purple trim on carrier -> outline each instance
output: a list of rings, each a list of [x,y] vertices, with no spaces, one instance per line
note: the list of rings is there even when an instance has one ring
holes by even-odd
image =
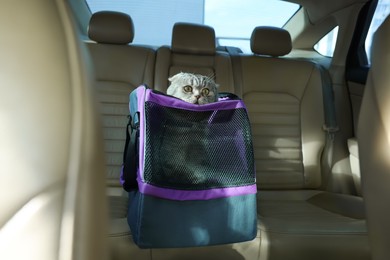
[[[137,88],[137,92],[138,100],[137,99],[139,111],[141,115],[140,116],[140,126],[139,124],[140,130],[140,137],[139,135],[140,140],[144,140],[145,130],[145,117],[143,116],[145,112],[144,108],[145,104],[145,99],[147,92],[148,92],[152,91],[149,89],[141,88]],[[136,176],[140,176],[139,173],[144,171],[144,164],[143,166],[144,158],[145,145],[140,145],[139,150],[139,168]],[[143,180],[143,175],[142,178]]]
[[[146,93],[145,101],[155,102],[156,103],[167,107],[183,109],[195,111],[205,111],[222,110],[226,110],[242,108],[246,108],[242,101],[237,102],[237,100],[221,100],[221,102],[216,102],[202,105],[194,104],[189,103],[179,99],[168,96],[160,95],[153,92],[147,88]]]
[[[204,190],[177,190],[158,187],[142,182],[138,180],[139,190],[142,194],[150,195],[166,199],[177,200],[181,201],[188,200],[206,200],[213,199],[252,194],[257,194],[257,188],[256,184],[245,186],[223,188]]]
[[[120,185],[123,186],[124,186],[125,182],[124,171],[124,165],[122,165],[121,168],[120,177],[119,182],[120,180]]]

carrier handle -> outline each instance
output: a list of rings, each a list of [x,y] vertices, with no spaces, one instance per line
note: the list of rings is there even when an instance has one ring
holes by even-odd
[[[232,93],[228,92],[221,92],[219,93],[218,94],[218,98],[220,101],[223,100],[241,100],[240,97]]]

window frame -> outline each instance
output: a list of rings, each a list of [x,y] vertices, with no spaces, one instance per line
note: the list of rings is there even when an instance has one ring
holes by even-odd
[[[371,0],[365,4],[359,14],[354,33],[352,38],[350,47],[348,52],[346,66],[346,80],[362,84],[365,84],[368,74],[370,68],[365,47],[365,42],[368,32],[370,26],[379,0]]]

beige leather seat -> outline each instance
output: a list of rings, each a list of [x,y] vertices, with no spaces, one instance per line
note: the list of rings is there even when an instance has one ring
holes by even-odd
[[[379,28],[374,36],[371,55],[372,58],[371,69],[368,76],[359,117],[358,131],[358,135],[360,162],[362,178],[362,190],[366,205],[369,238],[372,249],[372,259],[377,260],[381,260],[390,259],[390,249],[389,245],[390,237],[390,208],[389,203],[390,191],[389,187],[390,179],[390,162],[389,158],[390,148],[389,140],[390,134],[390,87],[390,77],[389,73],[390,67],[390,16],[385,21]]]
[[[252,125],[258,185],[258,208],[261,244],[260,259],[317,259],[370,259],[362,197],[330,193],[319,189],[325,180],[320,160],[326,145],[326,134],[323,130],[324,114],[321,72],[315,64],[305,61],[288,59],[278,57],[288,54],[291,49],[291,38],[286,30],[268,27],[257,27],[253,32],[251,39],[251,48],[254,55],[240,55],[242,70],[242,91]]]
[[[129,113],[129,96],[130,92],[140,85],[145,84],[151,87],[153,83],[155,55],[155,51],[151,48],[130,44],[134,36],[134,27],[131,18],[126,14],[108,11],[93,13],[89,23],[88,34],[91,41],[86,42],[88,48],[92,59],[96,79],[94,85],[97,90],[102,109],[104,128],[108,169],[107,177],[110,186],[119,187],[119,177],[122,161],[122,156],[125,137],[125,127],[127,123],[127,116]]]
[[[351,171],[357,195],[362,196],[361,185],[360,160],[359,162],[359,158],[358,143],[356,136],[352,138],[348,139],[348,147],[350,154],[349,156]]]
[[[216,51],[215,33],[213,28],[208,26],[188,23],[176,23],[173,28],[171,46],[162,46],[157,51],[154,85],[155,89],[160,91],[165,92],[168,87],[168,78],[180,72],[188,72],[202,74],[208,76],[213,77],[220,86],[220,91],[234,92],[233,78],[230,58],[228,53]]]
[[[108,11],[102,11],[93,14],[89,22],[88,34],[91,41],[86,42],[92,58],[96,78],[94,86],[96,88],[101,105],[101,112],[103,123],[105,149],[107,169],[107,180],[110,211],[110,225],[109,236],[114,259],[124,257],[125,260],[131,255],[139,259],[143,258],[137,254],[143,254],[132,242],[130,232],[126,218],[127,214],[128,196],[119,183],[119,179],[123,157],[123,152],[126,136],[125,131],[129,113],[129,93],[143,83],[153,88],[155,52],[152,48],[131,44],[134,37],[134,26],[130,16],[123,13]]]
[[[107,214],[104,179],[103,148],[100,121],[96,111],[96,102],[90,80],[90,72],[85,65],[86,53],[77,37],[67,7],[63,1],[13,1],[2,1],[0,12],[0,30],[2,35],[0,42],[0,93],[0,259],[8,260],[33,259],[45,260],[64,259],[84,260],[91,259],[107,259],[106,242]]]

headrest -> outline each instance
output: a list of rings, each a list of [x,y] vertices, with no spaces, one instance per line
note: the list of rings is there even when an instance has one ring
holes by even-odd
[[[287,54],[291,51],[292,47],[291,37],[288,31],[277,27],[259,26],[254,29],[252,33],[250,43],[252,52],[256,54],[263,55],[276,56],[282,56]]]
[[[90,20],[88,30],[88,35],[90,39],[99,43],[114,44],[127,44],[132,42],[134,37],[134,26],[131,17],[128,15],[123,13],[111,11],[101,11],[93,14]]]
[[[173,52],[185,53],[202,54],[211,55],[215,54],[215,32],[213,28],[205,25],[201,25],[188,23],[176,23],[173,28],[172,38],[172,42],[171,47]]]

